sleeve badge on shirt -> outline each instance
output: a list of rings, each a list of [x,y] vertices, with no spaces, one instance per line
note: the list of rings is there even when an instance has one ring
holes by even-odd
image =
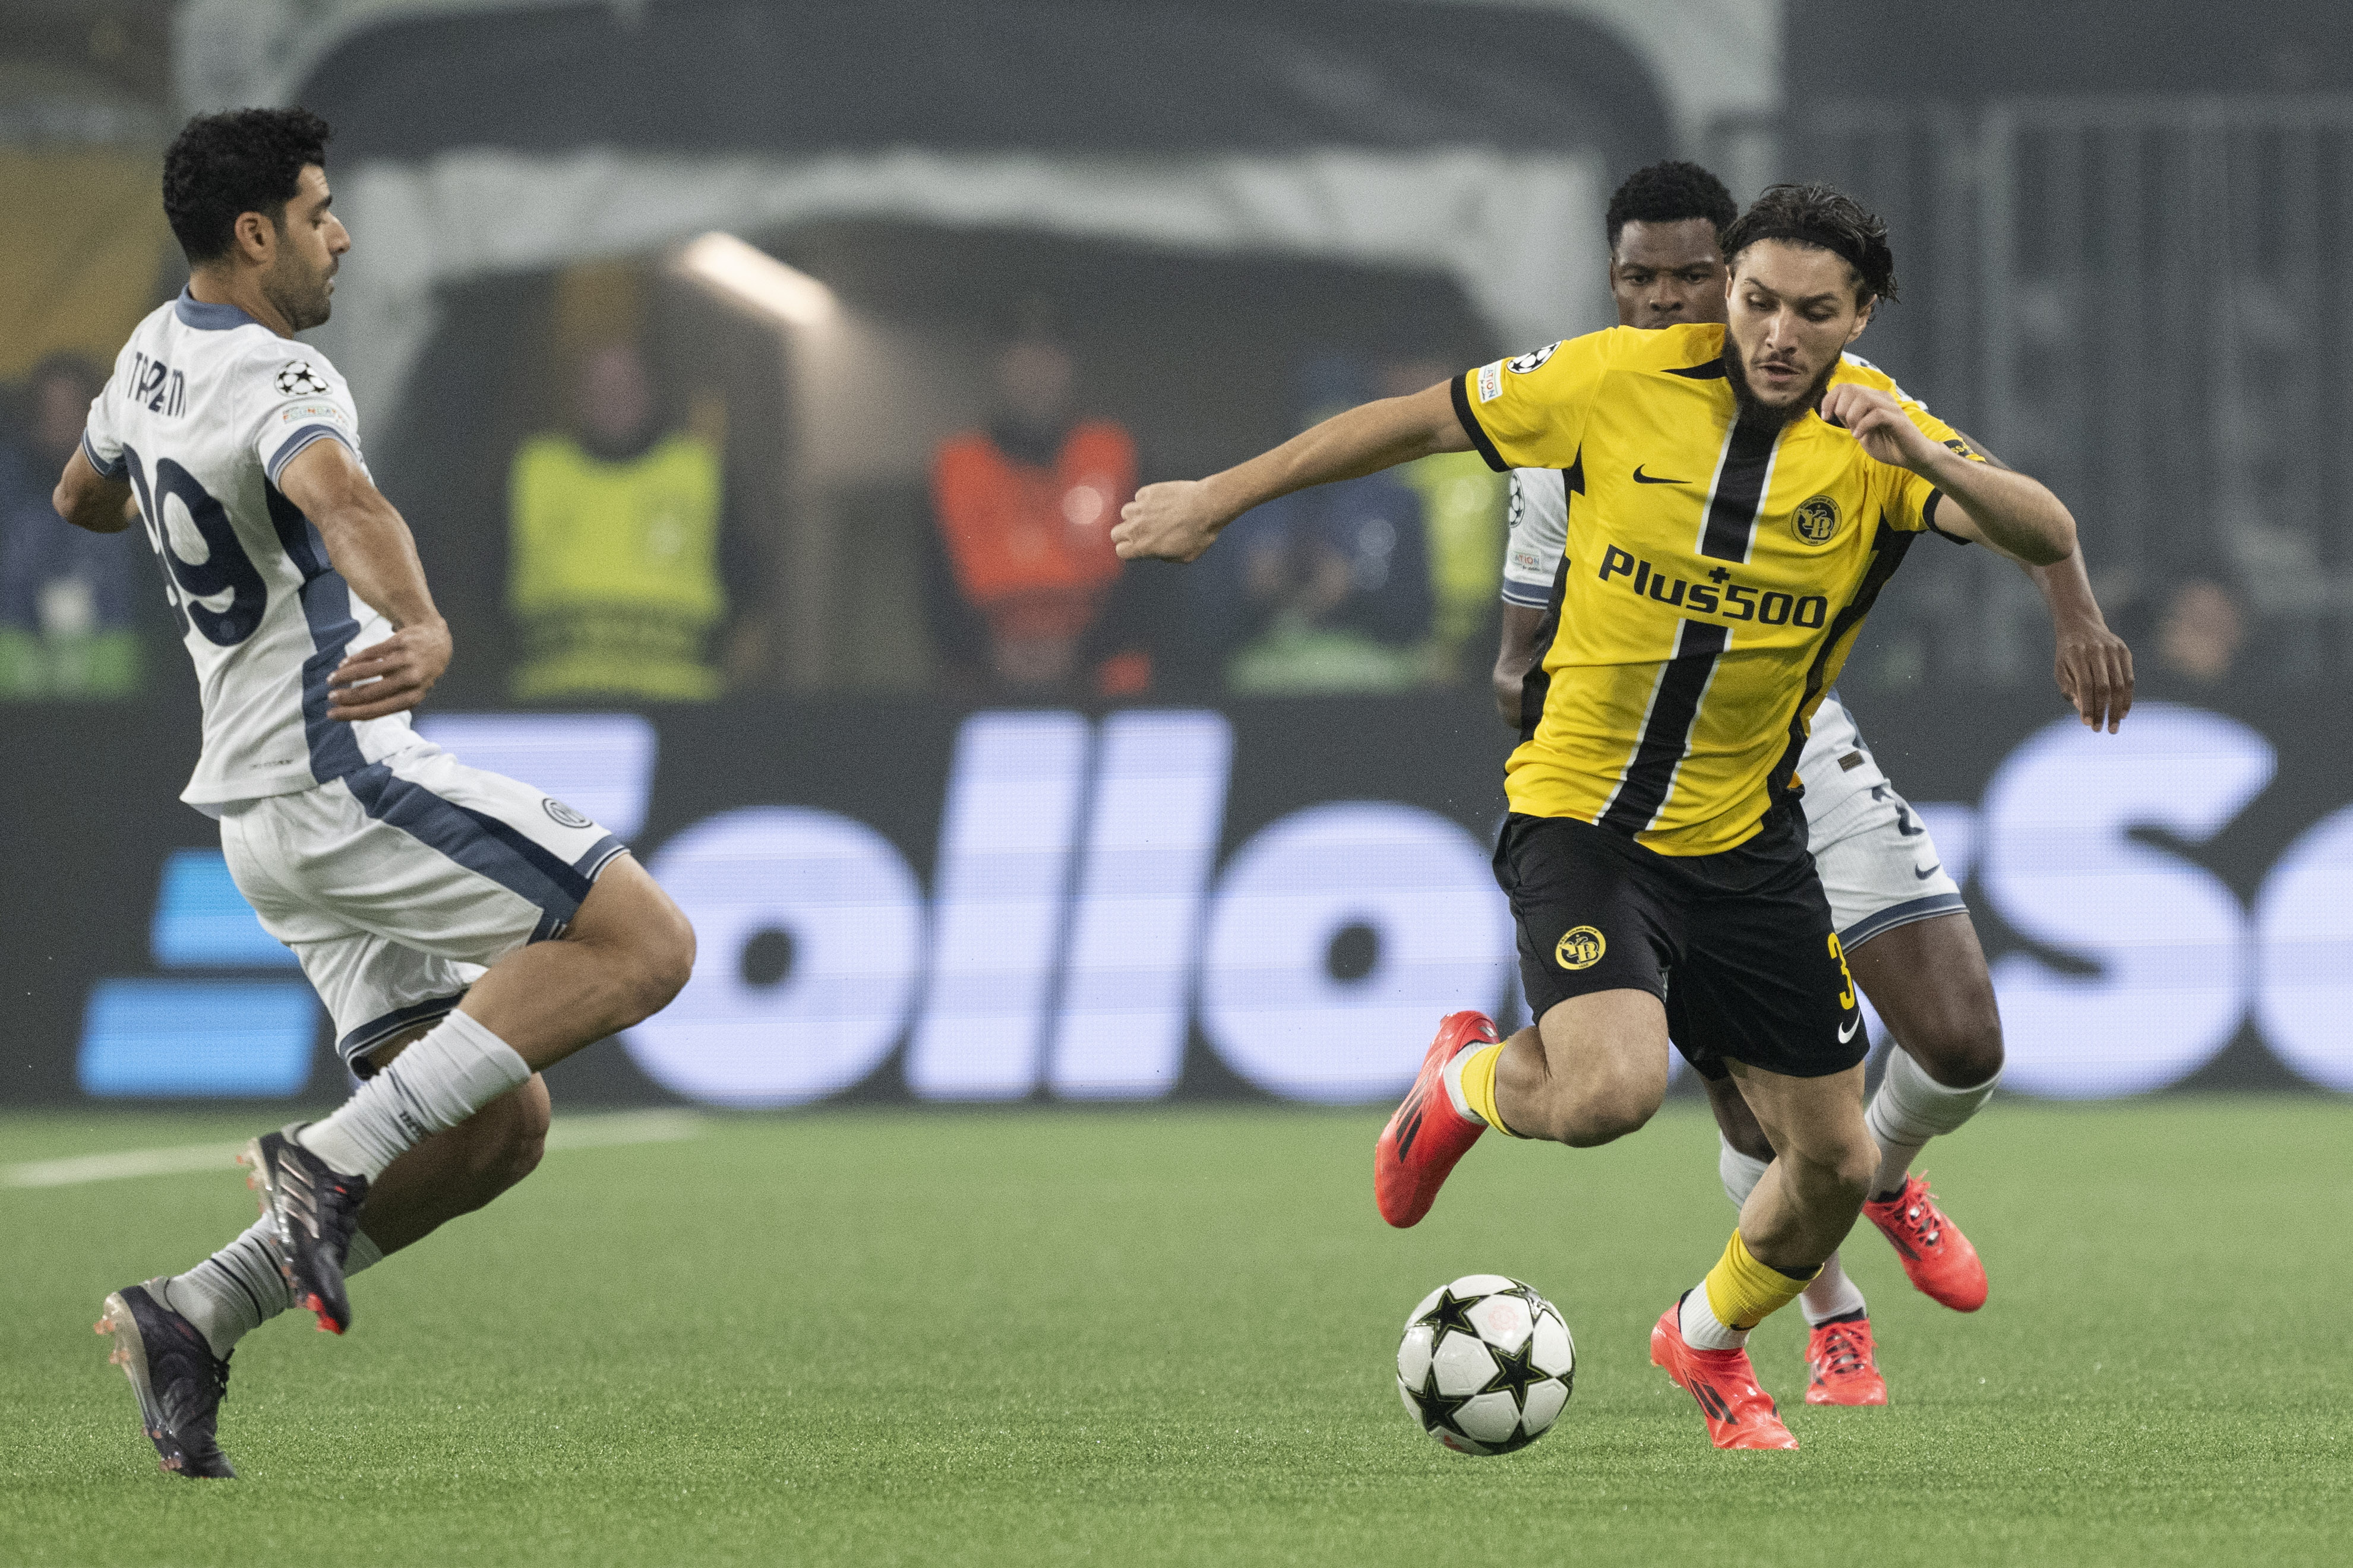
[[[292,396],[322,395],[330,390],[325,378],[306,361],[290,362],[276,374],[275,386],[281,395]]]
[[[1478,400],[1482,404],[1492,402],[1502,394],[1501,374],[1503,362],[1498,361],[1481,367],[1478,373],[1477,386]]]
[[[1518,356],[1509,361],[1509,368],[1516,374],[1529,374],[1542,366],[1554,353],[1561,344],[1557,342]]]

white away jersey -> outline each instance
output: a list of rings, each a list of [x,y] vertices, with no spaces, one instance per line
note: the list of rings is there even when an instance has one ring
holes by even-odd
[[[347,774],[417,742],[406,714],[354,724],[329,721],[327,679],[350,648],[368,647],[392,635],[385,618],[353,595],[331,564],[321,535],[275,486],[284,464],[317,439],[339,440],[358,455],[357,420],[345,382],[315,349],[276,334],[234,306],[201,303],[185,293],[148,316],[132,333],[88,418],[83,451],[101,475],[129,479],[199,679],[203,709],[203,754],[182,799],[215,814],[228,803],[301,791]]]

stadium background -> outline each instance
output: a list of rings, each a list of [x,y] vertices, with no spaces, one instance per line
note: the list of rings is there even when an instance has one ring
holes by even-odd
[[[1997,965],[2018,1092],[2071,1099],[2197,1089],[2353,1089],[2353,919],[2336,892],[2353,868],[2353,761],[2343,719],[2353,577],[2333,369],[2345,356],[2353,26],[2333,8],[1984,5],[1925,24],[1911,6],[1694,2],[898,5],[28,4],[0,92],[2,381],[21,382],[53,350],[110,356],[132,320],[179,285],[152,194],[155,153],[187,109],[302,100],[334,121],[337,203],[357,240],[321,343],[354,383],[376,475],[412,519],[460,649],[432,712],[468,756],[531,778],[620,829],[687,904],[705,939],[695,984],[671,1016],[557,1070],[565,1103],[1388,1098],[1447,1008],[1515,1005],[1499,903],[1483,869],[1505,740],[1488,711],[1478,627],[1451,677],[1398,695],[1240,696],[1187,665],[1174,571],[1134,570],[1136,616],[1164,627],[1147,689],[1008,699],[964,682],[925,594],[926,464],[934,443],[975,416],[1008,309],[1049,298],[1089,405],[1137,431],[1145,479],[1206,471],[1286,434],[1301,362],[1329,354],[1459,365],[1605,323],[1600,205],[1631,167],[1677,153],[1709,161],[1744,197],[1777,176],[1831,177],[1891,217],[1907,289],[1860,347],[1961,426],[2052,482],[2075,509],[2102,598],[2141,653],[2146,703],[2114,740],[2071,731],[2049,684],[2048,628],[2024,579],[1974,552],[1918,551],[1874,619],[1845,688],[1867,735],[1964,879]],[[332,1097],[342,1092],[320,1010],[225,882],[206,820],[172,801],[195,748],[194,690],[151,616],[144,679],[110,700],[20,695],[0,709],[16,764],[0,777],[0,993],[8,995],[0,1105]],[[681,403],[723,410],[729,489],[769,614],[764,651],[710,704],[511,701],[500,548],[510,455],[555,412],[567,332],[626,315]],[[2193,577],[2227,584],[2248,630],[2225,679],[2170,678],[2156,656],[2168,591]],[[684,248],[715,230],[790,266],[729,289]]]

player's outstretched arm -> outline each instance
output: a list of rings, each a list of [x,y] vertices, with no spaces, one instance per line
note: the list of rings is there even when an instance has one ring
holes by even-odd
[[[1938,529],[1956,537],[1976,541],[2034,567],[2063,562],[2076,550],[2075,528],[2072,514],[2049,489],[2025,474],[1967,458],[1929,437],[1908,417],[1895,399],[1879,389],[1849,383],[1832,385],[1822,400],[1821,416],[1848,429],[1873,459],[1909,469],[1934,483],[1944,494],[1933,521]]]
[[[78,447],[67,461],[52,497],[52,505],[61,518],[76,526],[98,533],[116,533],[128,527],[133,514],[132,488],[127,478],[109,479],[100,474]]]
[[[1122,559],[1153,558],[1188,563],[1198,558],[1228,523],[1254,506],[1310,486],[1366,475],[1435,453],[1468,450],[1472,446],[1454,410],[1450,383],[1440,383],[1422,392],[1360,405],[1317,425],[1271,451],[1204,479],[1155,483],[1139,490],[1111,531],[1113,543]]]
[[[2059,689],[2075,707],[2084,725],[2115,734],[2133,703],[2134,676],[2132,655],[2126,643],[2108,628],[2093,593],[2080,548],[2058,563],[2027,568],[2049,608],[2056,638],[2054,674]]]
[[[348,447],[334,440],[315,440],[284,466],[278,487],[320,531],[332,564],[358,596],[384,615],[395,628],[395,636],[368,648],[352,651],[330,678],[329,719],[353,722],[416,709],[448,666],[453,649],[450,634],[431,598],[410,531],[397,511],[378,490]]]

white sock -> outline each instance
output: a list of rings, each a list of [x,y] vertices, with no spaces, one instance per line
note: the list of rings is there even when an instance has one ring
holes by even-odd
[[[1725,1192],[1736,1208],[1743,1207],[1769,1166],[1770,1161],[1757,1160],[1738,1151],[1719,1134],[1719,1173]]]
[[[1704,1281],[1685,1293],[1681,1303],[1679,1320],[1680,1331],[1686,1343],[1695,1349],[1716,1351],[1742,1349],[1749,1332],[1722,1324],[1714,1314],[1708,1301],[1705,1285]]]
[[[1820,1271],[1800,1294],[1799,1300],[1802,1312],[1810,1326],[1817,1326],[1834,1318],[1867,1311],[1865,1298],[1858,1286],[1845,1274],[1840,1254],[1834,1251],[1822,1266]]]
[[[1870,1195],[1876,1199],[1889,1195],[1903,1187],[1913,1162],[1932,1137],[1952,1132],[1967,1122],[1989,1100],[1999,1083],[2000,1073],[1978,1086],[1954,1089],[1936,1082],[1899,1044],[1890,1048],[1884,1075],[1866,1110],[1867,1122],[1883,1156]]]
[[[277,1264],[269,1219],[258,1221],[231,1243],[194,1268],[164,1282],[164,1304],[188,1319],[203,1333],[216,1355],[226,1358],[242,1338],[268,1320],[291,1308],[291,1297]],[[344,1269],[347,1278],[381,1260],[383,1252],[364,1231],[353,1237]]]
[[[1486,1123],[1471,1107],[1461,1082],[1461,1075],[1467,1059],[1475,1050],[1484,1048],[1484,1045],[1478,1045],[1456,1052],[1441,1070],[1441,1078],[1453,1110],[1462,1120],[1483,1127]]]
[[[332,1115],[301,1129],[296,1138],[335,1170],[375,1179],[399,1155],[431,1134],[459,1125],[489,1102],[522,1085],[531,1078],[532,1068],[491,1030],[461,1011],[454,1011],[365,1082]]]

